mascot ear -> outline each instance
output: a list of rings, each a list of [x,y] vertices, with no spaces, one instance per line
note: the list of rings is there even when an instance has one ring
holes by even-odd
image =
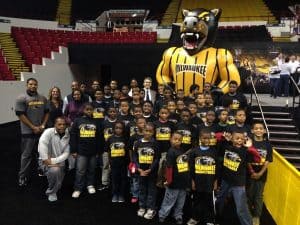
[[[221,15],[222,10],[220,9],[213,9],[209,11],[214,14],[216,19],[219,20],[219,19]]]
[[[182,11],[182,15],[185,17],[188,15],[189,11],[190,10],[183,9]]]

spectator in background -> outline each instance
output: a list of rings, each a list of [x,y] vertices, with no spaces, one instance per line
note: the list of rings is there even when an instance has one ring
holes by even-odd
[[[40,161],[39,160],[40,165],[47,177],[48,183],[48,187],[46,191],[46,195],[48,196],[48,201],[52,202],[57,200],[57,196],[56,194],[61,187],[64,177],[65,161],[68,157],[70,152],[69,143],[70,138],[69,133],[67,128],[66,130],[66,120],[62,117],[57,117],[55,120],[54,127],[46,129],[43,133],[39,141],[38,149]]]
[[[114,92],[117,88],[118,90],[118,82],[115,80],[111,80],[110,84],[111,92],[112,96]]]
[[[112,100],[112,98],[111,89],[109,85],[105,85],[104,88],[104,100],[106,104],[106,105],[110,105],[110,103]]]
[[[21,127],[21,133],[22,137],[21,142],[21,162],[19,174],[19,178],[18,182],[20,187],[26,186],[27,184],[30,171],[30,167],[32,159],[32,154],[36,152],[38,141],[41,134],[44,130],[49,116],[49,110],[47,104],[47,100],[44,96],[40,95],[37,91],[38,85],[38,81],[33,78],[29,78],[26,83],[27,87],[25,93],[17,97],[15,105],[15,112],[18,117],[20,121]]]
[[[47,123],[47,127],[53,127],[55,122],[56,118],[61,117],[63,114],[62,110],[63,104],[63,102],[61,96],[61,92],[59,88],[54,86],[49,91],[48,103],[49,113],[49,118]]]
[[[280,94],[285,97],[288,97],[289,93],[289,80],[291,72],[291,65],[289,63],[289,57],[286,57],[283,63],[279,65],[280,73],[280,87],[281,91]]]
[[[276,97],[280,94],[279,91],[280,74],[280,72],[279,67],[276,65],[275,65],[270,68],[269,76],[270,78],[270,97],[271,97],[278,98]]]
[[[92,100],[95,100],[95,92],[100,89],[100,82],[98,80],[94,80],[92,83],[91,87],[89,91],[89,96],[91,96]]]
[[[133,89],[137,87],[138,87],[138,83],[136,79],[134,78],[132,78],[130,82],[130,89],[128,94],[131,98],[132,97]]]
[[[145,88],[143,88],[145,92],[145,95],[143,100],[146,101],[150,101],[154,104],[156,100],[156,91],[152,90],[151,88],[152,84],[152,80],[151,77],[147,77],[144,79],[143,86]]]
[[[79,82],[77,81],[72,81],[71,86],[72,93],[66,96],[65,97],[63,100],[63,112],[65,112],[66,107],[71,100],[74,100],[72,99],[73,97],[73,92],[74,90],[78,90],[80,89]],[[83,97],[83,101],[86,102],[92,102],[92,99],[87,95],[85,94],[81,97]]]

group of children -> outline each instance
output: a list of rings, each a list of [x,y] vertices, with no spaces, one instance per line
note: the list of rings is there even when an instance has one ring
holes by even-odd
[[[131,202],[140,204],[137,215],[146,219],[153,219],[158,211],[159,222],[163,223],[172,211],[172,216],[177,224],[183,224],[183,208],[188,192],[192,193],[192,218],[188,219],[187,225],[204,224],[208,225],[216,223],[217,215],[222,215],[226,198],[231,194],[235,203],[239,220],[242,225],[258,224],[262,209],[262,195],[266,177],[267,164],[272,161],[272,148],[264,136],[266,131],[262,123],[254,123],[251,128],[246,122],[246,113],[244,109],[238,108],[217,107],[217,112],[211,94],[196,94],[194,100],[188,99],[174,99],[167,87],[161,99],[155,105],[150,101],[135,103],[136,92],[131,93],[133,100],[123,99],[117,104],[105,104],[103,90],[95,90],[95,100],[91,103],[86,103],[83,108],[83,116],[74,120],[70,130],[70,147],[72,155],[76,160],[76,170],[73,198],[78,198],[86,186],[90,194],[95,194],[95,171],[98,158],[102,161],[101,185],[97,189],[102,190],[106,189],[111,185],[113,203],[125,201],[128,179],[129,174]],[[165,193],[161,205],[157,198],[157,191],[165,187]],[[240,100],[234,99],[230,105],[238,104]]]

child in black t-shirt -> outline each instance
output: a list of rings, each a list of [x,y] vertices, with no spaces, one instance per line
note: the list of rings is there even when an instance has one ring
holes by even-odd
[[[143,116],[146,120],[146,122],[152,122],[152,123],[158,119],[153,115],[153,103],[150,101],[145,101],[143,104]]]
[[[113,131],[113,135],[108,139],[107,144],[107,150],[109,155],[109,159],[112,177],[112,196],[113,194],[112,201],[113,203],[117,202],[121,203],[125,201],[125,196],[126,174],[127,176],[126,170],[128,153],[127,150],[127,141],[124,134],[125,130],[125,126],[123,122],[118,121],[114,124]]]
[[[104,120],[107,106],[104,100],[104,94],[102,90],[98,89],[97,88],[94,95],[95,99],[92,103],[93,107],[94,107],[93,118],[100,121],[101,123]]]
[[[127,124],[133,120],[133,116],[130,113],[129,109],[129,105],[128,100],[121,100],[120,104],[119,113],[117,117],[117,119],[124,122],[125,126],[127,126]]]
[[[235,124],[229,125],[227,128],[226,132],[232,133],[235,132],[244,133],[245,137],[249,137],[251,133],[251,129],[250,126],[245,123],[246,121],[246,113],[244,109],[240,109],[236,110],[234,118],[235,120]]]
[[[103,131],[105,143],[104,146],[104,150],[102,153],[102,175],[101,179],[102,183],[99,185],[98,190],[102,191],[103,190],[108,189],[110,181],[110,176],[109,159],[107,149],[108,140],[113,134],[113,129],[114,125],[117,120],[117,109],[112,106],[110,106],[107,111],[108,115],[106,119],[103,122]]]
[[[196,103],[192,102],[191,101],[188,105],[188,109],[190,110],[191,114],[191,121],[192,125],[196,128],[200,125],[198,124],[202,124],[203,123],[202,119],[200,119],[197,115],[197,107]]]
[[[175,126],[175,130],[183,135],[182,140],[181,148],[185,151],[189,150],[190,149],[195,146],[198,140],[197,136],[197,129],[192,125],[190,120],[191,118],[191,114],[189,110],[185,108],[181,112],[181,122],[177,123]]]
[[[155,209],[156,197],[157,190],[156,187],[156,180],[158,168],[159,150],[157,143],[153,137],[154,131],[154,127],[152,123],[147,123],[143,132],[143,138],[137,141],[134,145],[133,158],[140,176],[139,179],[139,209],[137,215],[146,219],[153,219],[156,213]]]
[[[181,144],[183,136],[178,132],[173,133],[170,141],[171,143],[171,147],[168,151],[167,155],[166,170],[166,177],[167,179],[165,183],[166,189],[163,201],[161,207],[159,211],[159,222],[164,222],[164,221],[173,208],[173,216],[176,221],[176,224],[182,224],[183,220],[182,219],[183,212],[182,210],[185,202],[186,194],[186,190],[190,185],[189,172],[188,155],[184,153],[186,152],[181,148]]]
[[[143,115],[142,106],[135,106],[133,109],[133,120],[128,123],[126,127],[126,135],[130,137],[134,135],[135,133],[136,135],[137,129],[136,122],[137,118],[143,117]]]
[[[259,225],[259,219],[261,215],[262,211],[263,201],[263,192],[265,184],[267,177],[267,168],[269,163],[273,161],[272,152],[272,147],[269,141],[264,138],[266,131],[265,126],[261,123],[253,123],[251,131],[253,135],[253,146],[256,148],[260,155],[261,159],[259,163],[252,162],[248,164],[250,175],[249,185],[248,192],[248,201],[250,205],[250,210],[253,216],[253,222],[255,225]]]
[[[255,162],[260,158],[258,153],[252,145],[250,138],[246,138],[243,132],[235,131],[232,134],[231,140],[224,147],[224,155],[221,186],[217,199],[219,212],[221,215],[223,210],[226,197],[227,197],[229,192],[231,193],[235,202],[237,213],[239,220],[242,225],[252,225],[252,218],[248,206],[246,192],[245,188],[246,182],[246,177],[247,163],[250,162],[250,153],[254,155]]]
[[[202,129],[205,129],[210,131],[211,133],[211,137],[210,144],[211,146],[215,146],[217,143],[216,133],[217,131],[217,126],[215,122],[215,117],[216,119],[215,112],[211,110],[209,110],[206,114],[206,118],[204,123],[199,125],[198,129],[200,134]]]
[[[136,119],[137,132],[129,138],[128,145],[130,161],[130,163],[128,167],[130,175],[130,186],[132,198],[131,199],[131,203],[136,203],[138,200],[138,193],[139,189],[138,180],[139,176],[136,165],[135,164],[133,160],[133,148],[135,143],[143,137],[143,131],[145,128],[146,123],[146,119],[143,117],[141,117]]]
[[[174,123],[173,123],[168,120],[169,116],[170,115],[168,110],[167,107],[163,106],[159,111],[159,119],[153,123],[155,127],[155,138],[158,144],[160,151],[161,155],[159,164],[159,168],[161,168],[163,162],[166,158],[166,156],[167,152],[170,147],[170,142],[171,134],[173,133],[174,129]]]
[[[217,171],[218,167],[217,158],[217,152],[215,146],[210,146],[211,134],[210,130],[205,128],[201,130],[200,137],[200,145],[192,150],[189,157],[190,163],[190,172],[192,180],[193,199],[192,218],[188,221],[187,225],[194,225],[200,222],[204,224],[214,224],[215,217],[214,208],[214,191],[217,187]]]
[[[86,103],[83,107],[83,116],[79,118],[75,119],[72,125],[70,133],[70,148],[72,156],[76,159],[76,170],[74,187],[74,191],[72,194],[72,198],[78,198],[85,187],[86,187],[90,195],[96,192],[94,187],[95,177],[96,159],[96,155],[99,153],[103,143],[103,141],[101,138],[101,129],[98,122],[92,118],[93,111],[93,107],[90,103]]]
[[[168,119],[175,124],[178,124],[176,123],[180,122],[180,117],[176,112],[176,104],[175,100],[169,100],[167,104],[167,108],[168,108],[170,114]]]

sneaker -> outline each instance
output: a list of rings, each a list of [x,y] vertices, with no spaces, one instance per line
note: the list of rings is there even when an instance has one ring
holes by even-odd
[[[148,209],[144,216],[145,219],[149,219],[149,220],[154,218],[155,214],[156,216],[156,211],[151,209]]]
[[[124,197],[123,196],[119,196],[118,201],[120,203],[124,203],[125,201]]]
[[[51,202],[57,201],[57,196],[54,192],[53,194],[49,194],[48,196],[48,200]]]
[[[198,224],[199,221],[197,221],[191,218],[187,223],[187,225],[194,225]]]
[[[95,194],[96,192],[96,191],[93,185],[88,185],[90,186],[87,186],[88,193],[91,194]]]
[[[38,176],[40,177],[44,177],[45,175],[44,171],[43,170],[39,168],[38,171]]]
[[[117,195],[113,195],[112,199],[112,203],[114,203],[118,202],[118,198],[119,199]]]
[[[107,185],[101,185],[103,184],[100,185],[96,188],[100,191],[102,191],[107,189],[110,187]]]
[[[253,217],[253,225],[260,225],[260,222],[259,217]]]
[[[144,208],[140,208],[137,212],[137,214],[139,217],[143,217],[146,211]]]
[[[25,176],[24,178],[20,177],[18,181],[18,185],[21,187],[23,187],[27,185],[27,179]]]
[[[177,225],[179,225],[183,224],[183,219],[181,218],[176,218],[175,220]]]
[[[159,223],[164,223],[165,222],[165,218],[159,217]]]
[[[131,199],[131,203],[133,203],[133,204],[138,202],[138,198],[136,197],[132,197]]]
[[[72,193],[72,198],[79,198],[79,197],[81,193],[81,192],[77,190]]]

